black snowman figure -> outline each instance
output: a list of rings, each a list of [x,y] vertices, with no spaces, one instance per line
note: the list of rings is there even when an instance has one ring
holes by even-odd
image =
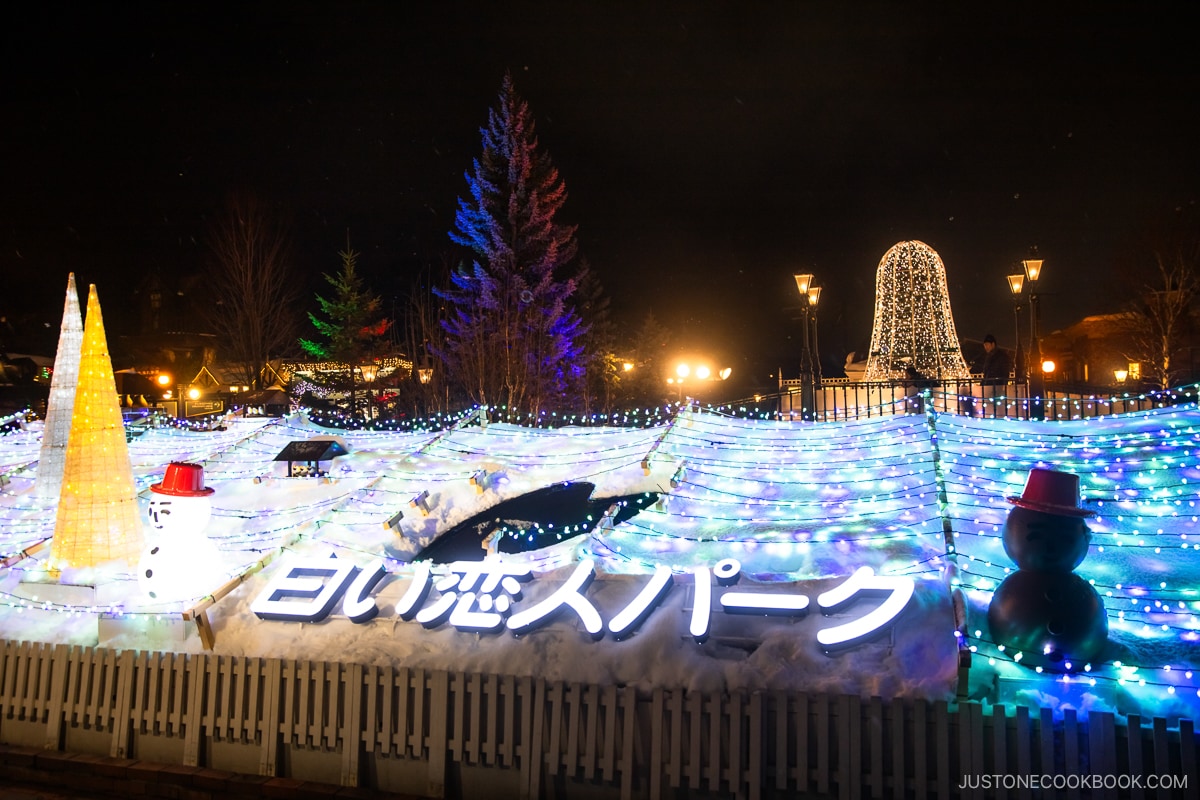
[[[1091,535],[1084,520],[1095,512],[1080,507],[1079,477],[1074,474],[1039,468],[1031,469],[1022,496],[1006,498],[1016,506],[1010,511],[1003,533],[1004,550],[1019,568],[996,589],[988,610],[988,623],[994,641],[1022,653],[1022,663],[1058,670],[1070,663],[1081,665],[1099,655],[1107,641],[1107,619],[1103,602],[1093,587],[1073,571],[1086,557]]]

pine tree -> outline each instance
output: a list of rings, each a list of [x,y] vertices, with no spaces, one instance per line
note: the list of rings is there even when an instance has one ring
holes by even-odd
[[[576,253],[575,228],[555,222],[566,197],[565,186],[548,156],[539,146],[528,105],[516,94],[510,74],[503,79],[498,105],[489,111],[487,126],[482,129],[483,151],[466,176],[469,198],[460,198],[450,239],[472,251],[472,262],[453,271],[450,285],[437,293],[450,305],[444,325],[447,335],[439,354],[450,374],[475,403],[505,405],[509,411],[536,414],[547,408],[563,406],[568,391],[582,376],[579,339],[585,329],[571,303],[576,281],[566,274]]]
[[[378,340],[387,333],[391,321],[380,316],[381,298],[368,292],[356,269],[358,253],[349,248],[339,254],[342,260],[342,270],[336,275],[323,274],[324,278],[333,288],[332,300],[317,294],[316,299],[324,319],[309,311],[309,319],[325,342],[300,338],[299,344],[306,353],[317,359],[336,362],[345,370],[345,377],[333,382],[336,388],[349,388],[351,415],[356,412],[354,371],[359,363],[370,354]]]
[[[583,374],[579,382],[577,410],[585,414],[612,411],[621,387],[624,359],[617,357],[616,327],[610,314],[610,301],[594,271],[588,264],[586,258],[580,257],[581,265],[576,277],[577,287],[574,298],[579,314],[587,321],[588,329],[579,339],[583,351],[579,361]]]
[[[671,330],[660,323],[652,312],[648,312],[631,341],[626,342],[624,353],[634,366],[632,372],[623,383],[622,392],[623,398],[634,405],[654,406],[670,400],[670,395],[665,380],[668,374],[668,358],[673,342]]]

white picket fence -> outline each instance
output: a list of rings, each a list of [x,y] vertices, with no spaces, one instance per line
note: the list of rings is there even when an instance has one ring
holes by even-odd
[[[1123,775],[1170,774],[1188,778],[1188,788],[1145,793],[1146,797],[1196,797],[1197,736],[1191,719],[1169,728],[1165,719],[1116,721],[1111,713],[1092,713],[1085,725],[1069,710],[1057,721],[1047,709],[994,707],[988,715],[975,703],[900,701],[786,692],[704,693],[657,689],[645,696],[630,687],[567,684],[531,678],[262,658],[124,651],[0,640],[0,743],[141,759],[175,745],[181,764],[244,771],[246,753],[256,760],[259,774],[312,778],[310,758],[333,767],[326,782],[435,796],[462,795],[469,779],[492,788],[488,796],[608,796],[657,798],[676,794],[747,797],[927,798],[1056,796],[1051,793],[962,791],[962,776],[986,774]],[[1142,797],[1116,792],[1064,792],[1061,797]]]

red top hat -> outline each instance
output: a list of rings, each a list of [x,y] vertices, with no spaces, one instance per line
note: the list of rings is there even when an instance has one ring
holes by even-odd
[[[177,462],[173,462],[168,465],[162,483],[151,485],[151,490],[157,493],[175,496],[196,497],[210,495],[216,490],[204,487],[204,474],[203,465]]]
[[[1094,516],[1096,511],[1079,507],[1080,499],[1079,477],[1075,474],[1040,468],[1035,468],[1030,470],[1022,495],[1018,497],[1007,497],[1008,501],[1022,508],[1045,513],[1069,516]]]

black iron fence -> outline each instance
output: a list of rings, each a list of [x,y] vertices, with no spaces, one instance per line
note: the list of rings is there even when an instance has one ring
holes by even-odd
[[[1157,391],[1129,391],[1119,388],[1111,390],[1049,385],[1041,398],[1031,397],[1027,382],[1011,381],[1001,383],[972,379],[875,382],[863,382],[840,379],[825,380],[815,391],[815,408],[807,415],[801,405],[801,385],[799,380],[782,380],[778,396],[762,399],[776,401],[779,418],[800,420],[810,418],[817,422],[859,419],[898,414],[923,413],[929,405],[935,412],[987,418],[1063,420],[1093,418],[1175,405],[1197,401],[1197,385]]]

